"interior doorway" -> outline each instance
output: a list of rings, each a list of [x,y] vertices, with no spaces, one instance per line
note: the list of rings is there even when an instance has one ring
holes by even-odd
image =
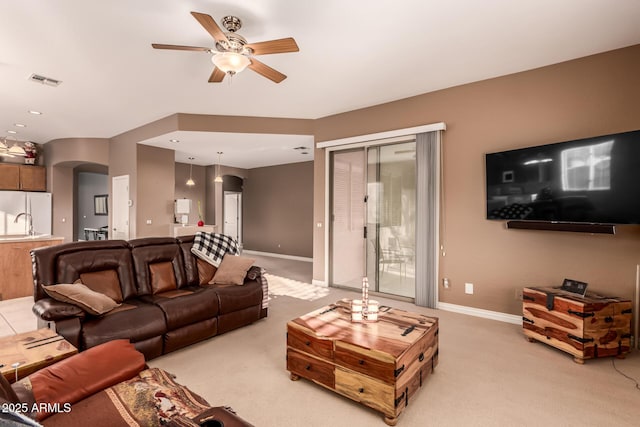
[[[242,193],[233,191],[224,191],[224,211],[223,234],[227,235],[235,239],[240,247],[242,247]]]
[[[129,175],[124,175],[120,176],[112,177],[112,215],[111,213],[112,228],[111,239],[116,239],[129,240],[130,236],[130,223],[129,184]]]

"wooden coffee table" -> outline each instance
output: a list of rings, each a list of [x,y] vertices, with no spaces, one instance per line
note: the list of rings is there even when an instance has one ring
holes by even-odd
[[[287,322],[287,366],[292,380],[304,378],[383,413],[385,422],[389,425],[395,425],[401,412],[406,408],[410,400],[438,364],[438,318],[413,313],[384,306],[380,307],[379,321],[372,323],[351,323],[350,300],[342,300]]]
[[[16,382],[16,368],[11,366],[18,362],[17,373],[18,380],[36,371],[77,353],[77,349],[63,338],[52,330],[44,328],[36,331],[23,333],[3,338],[0,338],[0,362],[3,366],[0,370],[3,376],[10,382]]]

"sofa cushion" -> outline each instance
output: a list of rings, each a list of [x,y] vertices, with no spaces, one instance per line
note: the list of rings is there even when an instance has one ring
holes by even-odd
[[[60,284],[47,286],[43,285],[45,292],[54,299],[63,302],[69,303],[79,307],[91,314],[96,315],[101,315],[111,310],[120,305],[112,299],[103,294],[92,290],[83,284],[78,283],[76,284]]]
[[[215,290],[218,295],[219,309],[219,314],[225,314],[244,309],[253,306],[260,306],[261,304],[263,295],[261,282],[253,280],[247,280],[243,286],[227,285],[211,285],[207,287]]]
[[[156,305],[162,310],[166,319],[167,327],[169,331],[176,329],[180,327],[215,317],[218,313],[218,296],[214,289],[206,287],[189,287],[178,290],[189,293],[181,295],[175,295],[175,291],[157,294],[150,296],[140,297],[144,302]]]
[[[138,289],[138,296],[153,294],[151,271],[150,265],[169,262],[173,265],[173,272],[175,283],[175,288],[181,288],[187,285],[185,276],[184,267],[181,250],[175,239],[166,237],[149,237],[129,241]]]
[[[85,321],[81,332],[81,343],[83,348],[90,348],[108,341],[116,339],[129,339],[132,343],[163,335],[166,331],[166,324],[163,312],[160,308],[134,299],[125,301],[125,304],[137,306],[134,308],[117,312],[98,318]]]
[[[254,259],[227,254],[226,253],[210,284],[217,284],[242,285],[246,276],[248,270],[255,261]]]
[[[119,303],[123,302],[123,298],[117,271],[113,269],[81,273],[80,278],[82,283],[94,291],[104,294],[113,300]]]
[[[206,261],[196,257],[196,262],[197,266],[199,282],[200,285],[204,285],[208,284],[213,278],[218,268]]]
[[[59,404],[61,408],[64,403],[73,404],[105,388],[115,385],[136,375],[146,367],[144,357],[127,339],[111,341],[78,354],[36,372],[28,377],[36,403]],[[36,419],[41,420],[50,415],[46,412],[39,412]]]
[[[161,262],[157,263],[149,264],[151,288],[152,288],[152,294],[155,294],[176,289],[176,284],[174,268],[171,262]]]

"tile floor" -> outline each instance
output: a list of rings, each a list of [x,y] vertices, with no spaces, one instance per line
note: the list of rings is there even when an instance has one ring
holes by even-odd
[[[31,309],[33,305],[33,297],[24,297],[8,300],[0,301],[0,337],[12,335],[37,329],[37,323],[36,316],[32,313]]]

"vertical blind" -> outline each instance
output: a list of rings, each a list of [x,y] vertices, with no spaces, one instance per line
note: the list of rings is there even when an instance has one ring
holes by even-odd
[[[417,215],[416,232],[416,294],[415,301],[416,305],[432,308],[436,308],[437,304],[438,274],[439,208],[439,187],[440,145],[441,131],[428,132],[416,134],[417,189],[416,200]]]

